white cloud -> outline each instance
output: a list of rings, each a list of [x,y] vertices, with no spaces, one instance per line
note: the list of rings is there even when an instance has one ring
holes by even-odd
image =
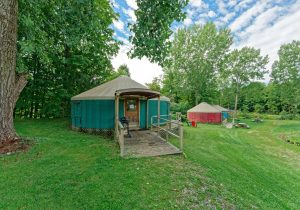
[[[232,13],[227,13],[225,16],[220,18],[220,21],[225,22],[223,23],[227,23],[237,14],[234,12],[230,12]]]
[[[237,18],[235,19],[233,23],[230,24],[230,29],[234,32],[238,31],[244,27],[250,24],[253,18],[259,14],[265,11],[268,7],[269,6],[267,1],[258,1],[254,6],[249,9]]]
[[[115,20],[114,19],[113,23],[116,28],[121,31],[125,30],[124,29],[124,23],[120,20],[117,21]]]
[[[112,63],[114,68],[117,69],[120,65],[125,64],[128,66],[131,74],[132,79],[133,79],[142,84],[149,83],[151,82],[154,77],[157,77],[163,74],[162,68],[158,65],[150,62],[147,58],[143,57],[142,59],[133,58],[135,59],[129,59],[126,53],[122,50],[120,50],[118,54],[114,59],[113,57]]]
[[[127,5],[133,9],[136,10],[138,7],[136,1],[137,0],[126,0]]]
[[[188,25],[192,24],[193,21],[189,18],[187,18],[184,20],[184,23],[182,23],[186,26],[190,26]]]
[[[217,6],[218,4],[218,9],[220,10],[218,10],[221,14],[225,14],[224,15],[228,13],[226,5],[227,4],[223,1],[225,0],[216,0]]]
[[[189,9],[187,11],[187,15],[188,17],[192,17],[195,13],[195,10]]]
[[[270,25],[278,18],[279,18],[279,13],[284,9],[278,6],[276,6],[269,9],[257,16],[252,24],[247,28],[243,31],[237,34],[243,39],[246,39],[247,37],[252,35],[254,33],[258,33],[263,30],[267,28]]]
[[[128,39],[121,37],[117,37],[118,40],[123,42],[124,45],[129,45],[130,44]]]
[[[216,16],[216,13],[215,12],[211,10],[211,12],[210,10],[207,14],[207,16],[211,18]]]
[[[201,19],[198,20],[194,23],[198,25],[203,25],[207,22],[205,20],[201,18]]]
[[[239,3],[235,2],[236,3],[237,3],[234,7],[234,8],[236,11],[247,8],[249,5],[250,4],[256,1],[257,0],[245,0],[241,1],[237,2]]]
[[[123,12],[130,17],[130,19],[134,22],[136,22],[136,18],[137,20],[134,10],[129,8],[130,9],[124,9],[123,7]]]
[[[227,2],[227,3],[229,7],[233,7],[237,4],[237,0],[229,0],[229,2]]]
[[[110,0],[111,5],[116,8],[119,8],[121,6],[115,1],[117,0]]]
[[[294,40],[299,40],[300,34],[300,13],[298,12],[300,9],[300,0],[299,0],[284,12],[285,15],[278,17],[278,13],[281,9],[275,6],[273,9],[268,10],[257,17],[253,24],[245,31],[244,37],[242,37],[242,41],[235,46],[236,48],[240,48],[244,46],[249,46],[261,49],[261,53],[264,55],[269,55],[270,61],[268,65],[268,69],[270,70],[272,64],[278,57],[277,53],[281,45],[291,42]],[[277,20],[272,23],[275,19]]]
[[[208,5],[201,0],[190,0],[189,4],[193,7],[195,7],[199,9],[200,8],[208,8]]]

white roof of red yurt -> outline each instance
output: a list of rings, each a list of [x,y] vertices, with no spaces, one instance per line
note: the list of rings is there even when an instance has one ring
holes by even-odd
[[[191,112],[206,113],[221,113],[221,111],[213,106],[205,102],[203,102],[201,103],[187,111],[187,112]]]
[[[219,105],[211,105],[214,107],[219,110],[224,112],[228,112],[229,110]]]

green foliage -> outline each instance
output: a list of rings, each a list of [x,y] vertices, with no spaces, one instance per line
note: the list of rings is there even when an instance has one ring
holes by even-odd
[[[268,56],[264,56],[264,57],[260,55],[260,50],[248,47],[244,47],[240,50],[236,49],[234,50],[227,55],[224,64],[221,74],[225,81],[225,78],[231,86],[235,94],[235,104],[234,108],[235,112],[235,117],[236,117],[238,106],[238,98],[240,93],[240,89],[247,84],[252,80],[257,79],[263,79],[264,74],[267,73],[265,67],[268,62]]]
[[[247,85],[241,88],[240,95],[240,99],[238,103],[239,106],[242,107],[247,106],[247,110],[250,112],[257,111],[255,108],[255,106],[258,108],[260,112],[264,110],[264,108],[266,101],[265,90],[266,92],[266,86],[264,83],[260,82],[252,82]],[[260,108],[257,107],[262,107]]]
[[[133,32],[134,36],[130,37],[130,40],[133,45],[133,47],[130,53],[131,57],[136,57],[141,58],[145,55],[152,62],[156,62],[163,65],[169,49],[170,45],[169,39],[173,31],[170,29],[171,25],[174,21],[182,21],[186,15],[181,11],[187,4],[189,0],[137,0],[138,9],[135,12],[137,19],[136,23],[131,26],[131,32]]]
[[[158,77],[154,77],[151,83],[146,83],[146,86],[150,89],[154,91],[162,92],[161,91],[161,84],[162,82],[160,78]]]
[[[230,46],[232,43],[232,38],[228,29],[217,29],[213,23],[209,23],[203,26],[199,26],[195,25],[188,28],[180,29],[175,33],[174,37],[168,58],[168,64],[164,70],[164,84],[169,91],[169,95],[174,98],[180,98],[186,100],[195,105],[204,100],[209,102],[214,100],[217,92],[217,76],[224,61],[225,56],[228,51]]]
[[[176,103],[172,102],[170,107],[172,111],[176,113],[177,112],[186,113],[188,110],[189,109],[191,108],[188,102],[181,101],[183,102]]]
[[[281,109],[290,113],[300,113],[300,41],[294,41],[288,44],[282,45],[278,53],[279,57],[279,60],[274,62],[272,66],[271,81],[276,87],[281,103]]]
[[[255,112],[259,113],[263,113],[264,111],[264,110],[263,106],[259,104],[255,104],[254,109]]]
[[[286,111],[282,110],[284,111],[280,112],[280,116],[279,119],[282,120],[298,120],[300,119],[300,115],[298,115],[294,113],[290,113]]]
[[[124,75],[130,77],[131,75],[129,69],[129,67],[125,64],[121,64],[123,65],[120,65],[117,71],[119,75]]]
[[[228,77],[228,81],[236,87],[237,93],[243,85],[248,84],[251,80],[256,79],[263,79],[264,74],[268,72],[265,69],[265,67],[268,62],[268,56],[264,56],[264,57],[260,55],[260,50],[249,47],[244,47],[239,50],[237,49],[233,50],[226,58],[226,62],[224,62],[224,67],[222,72],[224,79]]]
[[[59,117],[68,115],[70,108],[70,98],[75,95],[104,81],[111,75],[112,70],[111,59],[118,51],[118,44],[113,38],[113,30],[109,28],[115,16],[108,0],[73,0],[69,1],[57,0],[47,1],[21,0],[19,4],[18,57],[17,63],[18,67],[18,71],[27,71],[30,75],[30,79],[27,86],[22,93],[17,104],[17,113],[23,116],[30,117]]]

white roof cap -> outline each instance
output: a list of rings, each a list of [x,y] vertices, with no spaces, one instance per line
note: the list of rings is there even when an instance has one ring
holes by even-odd
[[[187,112],[191,112],[206,113],[218,113],[222,112],[211,105],[205,102],[203,102],[201,103],[187,111]]]

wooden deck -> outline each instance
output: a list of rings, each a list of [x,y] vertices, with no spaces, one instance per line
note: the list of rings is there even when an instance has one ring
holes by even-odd
[[[135,131],[130,131],[131,137],[129,137],[125,136],[124,141],[124,156],[129,157],[141,157],[158,156],[176,154],[180,154],[182,153],[178,148],[166,141],[159,137],[156,133],[149,130],[133,130]]]

